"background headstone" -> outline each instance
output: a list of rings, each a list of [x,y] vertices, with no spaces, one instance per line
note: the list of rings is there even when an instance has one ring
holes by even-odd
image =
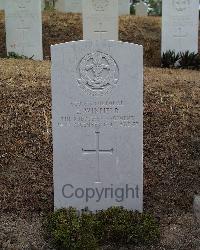
[[[180,52],[184,52],[188,50],[191,52],[198,52],[198,34],[199,12],[199,0],[163,0],[162,3],[162,53],[173,49],[176,53]]]
[[[148,8],[147,4],[142,1],[140,1],[140,2],[136,4],[135,9],[135,15],[138,16],[147,16],[148,14]]]
[[[80,209],[87,207],[93,211],[107,208],[113,206],[122,206],[129,209],[142,211],[143,191],[143,162],[142,157],[143,131],[143,50],[142,46],[126,43],[102,40],[95,41],[81,41],[51,46],[52,64],[52,105],[54,168],[54,202],[55,208],[67,207],[71,206]]]
[[[45,8],[45,0],[41,0],[41,10],[43,11]]]
[[[130,13],[130,0],[119,0],[119,13],[120,17],[122,15],[129,15]]]
[[[58,11],[62,12],[66,12],[65,0],[57,0],[55,3],[55,9]]]
[[[118,6],[118,0],[83,0],[83,6],[82,4],[83,10],[83,39],[86,40],[97,40],[101,39],[112,40],[118,40]]]
[[[41,0],[10,0],[6,1],[5,8],[6,32],[6,39],[7,53],[12,52],[29,57],[31,57],[36,60],[43,60],[42,37],[42,29],[41,6]]]
[[[0,10],[4,10],[5,6],[5,2],[4,4],[5,0],[0,0]]]
[[[57,0],[55,3],[55,9],[58,11],[69,13],[69,12],[74,13],[82,13],[82,0]]]

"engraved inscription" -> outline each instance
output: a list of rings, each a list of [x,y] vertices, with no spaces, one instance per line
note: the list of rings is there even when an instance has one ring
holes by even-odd
[[[114,150],[113,148],[109,149],[100,149],[100,132],[98,131],[95,132],[96,138],[96,148],[94,149],[86,149],[82,148],[83,155],[84,154],[96,154],[97,165],[97,169],[96,170],[97,172],[96,181],[94,182],[99,183],[101,182],[100,173],[100,154],[110,154],[112,155]]]
[[[92,0],[92,4],[94,9],[97,11],[105,11],[106,7],[108,7],[109,3],[109,0]]]
[[[114,101],[105,101],[83,102],[70,102],[73,109],[73,114],[64,114],[60,117],[58,122],[58,126],[63,127],[71,127],[83,129],[86,128],[116,128],[129,128],[137,126],[138,124],[137,118],[132,114],[123,112],[123,108],[125,104],[125,102],[121,100]]]
[[[116,63],[112,57],[104,53],[98,51],[93,53],[92,53],[85,56],[80,62],[78,68],[78,74],[79,78],[78,80],[78,84],[87,94],[96,95],[103,95],[108,93],[113,89],[111,88],[115,87],[119,79],[119,71],[118,67]]]

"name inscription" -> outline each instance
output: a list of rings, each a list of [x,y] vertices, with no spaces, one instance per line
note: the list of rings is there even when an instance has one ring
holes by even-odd
[[[121,99],[116,101],[94,102],[72,102],[71,105],[73,112],[70,112],[70,114],[64,114],[59,117],[58,126],[63,127],[86,128],[100,128],[104,127],[109,128],[122,128],[135,127],[138,123],[137,118],[132,114],[123,112],[124,103]]]

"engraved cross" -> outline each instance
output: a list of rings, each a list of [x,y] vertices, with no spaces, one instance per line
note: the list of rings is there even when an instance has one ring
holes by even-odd
[[[100,154],[110,154],[112,155],[114,150],[113,148],[109,149],[100,149],[100,132],[96,131],[95,133],[96,137],[96,148],[94,149],[83,149],[82,147],[82,149],[83,154],[96,154],[97,168],[97,176],[96,183],[100,183],[101,182],[100,177]]]

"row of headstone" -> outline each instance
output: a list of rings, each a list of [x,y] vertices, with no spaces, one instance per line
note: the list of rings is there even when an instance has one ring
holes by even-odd
[[[62,12],[81,13],[82,13],[82,0],[58,0],[56,1],[55,2],[55,9]],[[120,16],[123,15],[129,15],[130,13],[130,1],[128,0],[118,0],[118,12]],[[137,16],[146,16],[148,12],[148,6],[142,1],[140,1],[135,7]],[[0,10],[4,10],[5,8],[5,3],[4,5],[5,0],[0,0]],[[44,10],[46,6],[45,0],[41,0],[41,9]],[[51,3],[50,1],[49,4]]]
[[[42,53],[42,32],[41,9],[41,0],[10,0],[5,2],[6,14],[5,12],[6,26],[6,32],[7,52],[13,52],[40,60],[43,58]],[[191,52],[198,52],[198,12],[199,0],[189,0],[185,1],[181,0],[163,0],[163,8],[162,47],[162,53],[171,50],[175,50],[175,52],[184,52],[188,50]],[[83,37],[85,40],[90,39],[97,39],[118,40],[118,0],[83,0]]]

